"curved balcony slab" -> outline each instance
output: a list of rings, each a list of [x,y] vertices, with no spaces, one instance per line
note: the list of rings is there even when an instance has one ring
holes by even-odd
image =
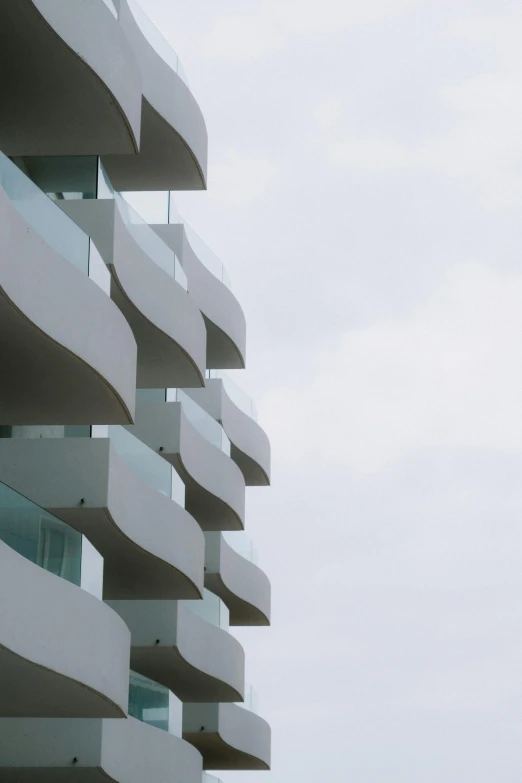
[[[202,771],[202,757],[193,746],[178,737],[129,717],[125,720],[0,719],[0,778],[7,783],[41,783],[45,781],[64,783],[142,783],[146,780],[150,783],[201,783]]]
[[[231,443],[231,457],[238,466],[243,474],[247,486],[265,486],[270,484],[270,472],[271,454],[270,443],[265,432],[255,420],[237,406],[227,392],[227,385],[221,378],[206,379],[206,387],[202,389],[185,389],[186,393],[215,419],[221,423],[225,432]]]
[[[135,191],[200,190],[206,188],[208,137],[203,115],[191,91],[176,68],[161,55],[173,54],[169,46],[135,2],[120,1],[120,24],[130,43],[139,67],[143,89],[140,152],[134,156],[118,155],[104,156],[103,163],[115,188],[120,191]]]
[[[242,700],[244,688],[244,652],[240,643],[225,630],[201,618],[188,606],[189,602],[163,601],[109,601],[109,605],[122,617],[131,632],[131,666],[133,670],[168,688],[182,701],[227,702]]]
[[[2,249],[0,260],[0,363],[2,375],[10,381],[0,385],[0,405],[3,421],[13,424],[52,424],[127,423],[133,421],[136,369],[136,344],[131,330],[124,317],[103,290],[41,238],[14,207],[4,190],[0,187],[0,242]]]
[[[203,581],[204,537],[198,524],[181,506],[145,483],[126,465],[112,447],[109,438],[36,438],[26,439],[0,439],[0,480],[84,534],[104,558],[104,599],[137,599],[198,598],[202,595]]]
[[[229,545],[221,533],[209,532],[205,534],[206,551],[205,560],[205,587],[220,597],[228,608],[230,613],[230,626],[265,626],[270,625],[271,586],[266,574],[256,565],[242,556]]]
[[[240,369],[245,367],[246,351],[246,323],[243,311],[238,301],[230,289],[206,267],[190,244],[184,225],[180,224],[154,224],[152,227],[158,234],[180,257],[188,282],[188,289],[192,298],[202,313],[207,327],[207,369]]]
[[[185,703],[183,711],[183,738],[192,744],[199,750],[203,758],[204,769],[217,770],[266,770],[270,769],[271,743],[271,730],[267,722],[254,713],[240,706],[233,704],[197,704]]]
[[[151,388],[181,386],[202,387],[205,368],[206,344],[205,323],[196,304],[179,283],[155,262],[135,240],[128,228],[114,199],[101,200],[74,200],[62,202],[59,206],[92,237],[112,273],[111,296],[127,320],[134,334],[138,347],[137,384],[139,388]],[[153,239],[157,238],[150,228]]]
[[[142,93],[141,78],[135,56],[122,28],[103,0],[92,0],[87,3],[80,0],[17,0],[1,4],[0,14],[0,97],[2,108],[2,121],[0,131],[0,148],[9,156],[34,155],[52,155],[127,154],[137,152],[140,139]]]
[[[129,654],[129,631],[119,617],[101,601],[76,586],[28,561],[4,543],[0,541],[0,592],[3,596],[0,620],[0,717],[60,717],[64,718],[125,717],[128,703]]]
[[[245,484],[242,474],[233,461],[221,450],[207,441],[192,425],[183,413],[182,402],[145,402],[137,400],[136,424],[128,429],[157,453],[161,453],[164,458],[174,466],[185,483],[187,511],[197,520],[203,530],[242,530],[244,523],[245,495]]]

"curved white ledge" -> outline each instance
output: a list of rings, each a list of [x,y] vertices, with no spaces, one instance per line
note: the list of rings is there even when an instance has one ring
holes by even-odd
[[[239,642],[226,631],[201,618],[186,605],[191,602],[163,601],[109,601],[109,605],[119,614],[131,631],[131,668],[154,681],[168,687],[181,701],[228,702],[242,700],[244,689],[244,651]]]
[[[205,534],[206,553],[205,558],[205,587],[221,598],[230,611],[230,626],[270,626],[271,586],[267,576],[259,567],[242,556],[228,544],[221,533],[209,532]]]
[[[120,783],[202,783],[202,759],[198,751],[190,744],[178,737],[129,717],[125,720],[4,719],[0,719],[0,778],[7,783],[35,783],[43,781],[59,781],[63,783],[106,783],[111,780]]]
[[[18,0],[0,4],[0,97],[3,117],[0,132],[0,148],[8,155],[67,155],[128,154],[137,151],[140,140],[142,91],[140,72],[132,49],[120,25],[102,0],[66,0]]]
[[[241,472],[234,462],[221,450],[207,441],[192,425],[183,413],[182,402],[149,402],[137,401],[136,424],[129,428],[131,432],[174,466],[185,483],[186,493],[186,508],[198,522],[203,530],[240,530],[244,527],[245,485]]]
[[[103,157],[103,163],[115,188],[120,191],[157,190],[200,190],[206,188],[208,141],[206,126],[201,110],[187,85],[180,76],[160,55],[144,34],[126,0],[120,0],[120,24],[131,45],[139,67],[143,89],[143,95],[140,152],[135,156],[116,155]]]
[[[138,346],[137,383],[138,388],[150,388],[183,386],[198,387],[204,384],[206,345],[206,333],[204,321],[195,302],[176,280],[154,262],[136,242],[127,229],[114,200],[72,200],[60,203],[63,210],[87,233],[92,236],[102,256],[112,272],[111,297],[124,315],[132,330]]]
[[[185,703],[183,713],[183,737],[202,753],[204,768],[212,770],[270,770],[271,744],[271,732],[269,724],[257,715],[242,707],[232,704],[197,704]]]
[[[196,521],[174,501],[144,483],[122,460],[111,446],[108,438],[40,438],[34,439],[0,439],[0,480],[86,535],[104,558],[104,599],[149,599],[200,598],[203,588],[204,537]]]
[[[102,602],[83,590],[31,563],[4,543],[0,541],[0,593],[3,597],[0,627],[0,717],[125,717],[127,708],[129,668],[129,631],[119,617]]]
[[[136,345],[131,329],[111,299],[90,279],[43,240],[12,205],[4,190],[0,188],[0,316],[2,326],[0,333],[0,365],[10,384],[3,384],[0,393],[0,405],[3,421],[13,424],[40,424],[127,423],[132,421],[134,410],[136,367]]]
[[[151,226],[158,234],[180,257],[187,278],[190,295],[204,316],[207,329],[207,368],[226,369],[244,369],[246,356],[246,323],[243,311],[232,291],[205,266],[192,248],[186,234],[183,224],[155,224]]]
[[[270,484],[271,449],[269,440],[266,434],[259,424],[236,405],[227,393],[226,385],[220,378],[206,380],[206,387],[202,389],[185,389],[186,393],[215,419],[221,423],[225,432],[231,443],[231,457],[236,463],[243,474],[247,486],[265,486]]]

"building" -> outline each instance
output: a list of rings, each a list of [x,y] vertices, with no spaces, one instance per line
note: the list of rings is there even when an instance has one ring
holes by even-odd
[[[221,770],[266,770],[270,763],[270,728],[256,712],[254,692],[245,682],[244,651],[228,626],[270,624],[270,586],[245,533],[245,486],[270,484],[270,446],[250,400],[223,371],[245,367],[245,318],[220,261],[175,211],[175,191],[206,188],[207,138],[205,122],[175,53],[134,0],[5,0],[0,9],[0,779],[8,783],[114,781],[121,783],[210,783]],[[155,220],[147,224],[134,208],[140,200],[154,206]]]

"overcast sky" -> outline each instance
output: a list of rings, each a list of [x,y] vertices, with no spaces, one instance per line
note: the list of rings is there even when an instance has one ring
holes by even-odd
[[[261,711],[273,728],[273,773],[222,773],[224,783],[515,783],[522,778],[522,89],[521,4],[517,0],[144,0],[142,5],[177,49],[206,118],[210,140],[209,191],[179,197],[181,211],[227,265],[248,322],[248,369],[240,378],[256,400],[273,448],[273,487],[247,490],[247,530],[256,540],[273,588],[273,627],[238,631],[247,653],[248,676],[260,693]]]

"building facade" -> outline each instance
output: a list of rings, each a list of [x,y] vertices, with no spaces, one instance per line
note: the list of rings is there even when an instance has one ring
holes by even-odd
[[[266,770],[270,764],[270,728],[257,711],[255,692],[245,681],[245,653],[229,627],[270,624],[270,582],[256,562],[254,546],[245,532],[245,487],[270,484],[270,446],[251,401],[225,372],[245,367],[247,325],[222,264],[177,211],[175,191],[206,189],[207,137],[205,122],[177,56],[135,0],[6,0],[0,9],[0,779],[8,783],[114,781],[124,783],[212,783],[222,770]],[[140,217],[140,203],[155,219]]]

